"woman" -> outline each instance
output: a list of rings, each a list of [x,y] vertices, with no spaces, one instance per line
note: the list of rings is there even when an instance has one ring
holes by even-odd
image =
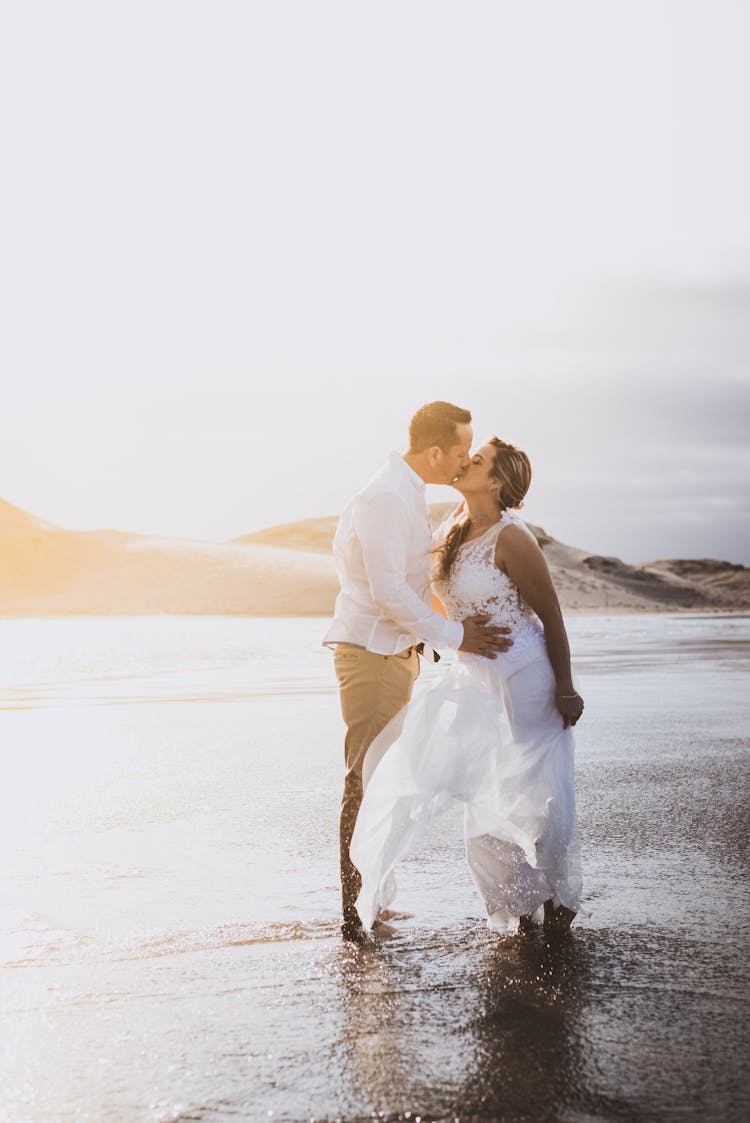
[[[583,712],[583,701],[572,684],[569,648],[560,608],[542,551],[532,534],[512,511],[522,504],[532,478],[527,454],[494,437],[473,456],[469,469],[454,485],[464,497],[436,551],[433,584],[451,619],[483,613],[511,630],[512,648],[493,659],[461,654],[437,684],[417,697],[387,726],[369,749],[364,768],[365,793],[351,845],[351,856],[363,879],[356,907],[366,929],[395,897],[394,865],[412,848],[423,827],[455,799],[463,801],[466,855],[473,880],[486,906],[489,927],[496,931],[529,930],[537,910],[543,906],[545,928],[566,930],[579,908],[581,881],[575,811],[572,728]]]

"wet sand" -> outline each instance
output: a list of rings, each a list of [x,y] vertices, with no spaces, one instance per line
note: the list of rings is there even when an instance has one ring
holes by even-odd
[[[335,818],[340,782],[340,724],[328,655],[317,650],[317,621],[53,621],[40,656],[43,621],[9,621],[11,644],[3,656],[0,724],[4,770],[0,931],[3,1034],[0,1075],[0,1119],[9,1123],[128,1123],[143,1120],[442,1120],[448,1121],[745,1120],[750,1114],[748,1083],[748,702],[750,618],[665,616],[576,619],[570,627],[587,718],[577,732],[578,796],[587,910],[568,937],[495,937],[487,932],[463,862],[459,821],[449,816],[401,871],[397,905],[413,915],[396,921],[397,937],[362,950],[341,943],[337,934]]]

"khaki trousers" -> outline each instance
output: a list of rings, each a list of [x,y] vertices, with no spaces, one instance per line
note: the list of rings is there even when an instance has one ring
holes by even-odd
[[[342,715],[347,728],[345,743],[346,773],[341,808],[339,834],[343,914],[345,921],[357,919],[355,903],[361,887],[361,878],[349,855],[349,847],[363,796],[362,767],[369,746],[386,725],[410,699],[414,683],[419,674],[419,656],[414,646],[392,656],[379,655],[351,645],[338,644],[334,653],[334,665],[339,684]]]

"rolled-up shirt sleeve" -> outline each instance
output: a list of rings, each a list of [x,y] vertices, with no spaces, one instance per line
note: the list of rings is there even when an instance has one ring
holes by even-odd
[[[359,497],[354,506],[354,523],[362,549],[364,566],[372,597],[376,604],[407,632],[418,637],[434,649],[446,648],[458,650],[463,640],[463,625],[457,621],[450,621],[432,611],[408,583],[406,578],[408,541],[411,533],[411,516],[402,499],[394,493],[383,493],[375,496]]]

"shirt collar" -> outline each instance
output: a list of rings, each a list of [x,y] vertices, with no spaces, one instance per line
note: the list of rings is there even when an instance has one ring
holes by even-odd
[[[389,459],[392,467],[403,476],[402,477],[418,490],[424,492],[426,487],[425,482],[411,467],[399,452],[391,451]]]

